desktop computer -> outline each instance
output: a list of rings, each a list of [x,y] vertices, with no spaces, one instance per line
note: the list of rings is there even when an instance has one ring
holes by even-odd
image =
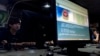
[[[67,47],[67,53],[70,55],[74,55],[75,56],[76,55],[77,56],[76,52],[77,54],[78,52],[78,48],[83,48],[85,45],[86,44],[90,42],[91,41],[89,27],[89,20],[88,13],[88,9],[85,8],[81,6],[80,5],[70,1],[71,0],[55,0],[56,2],[56,16],[57,30],[57,43],[58,45],[63,47]]]

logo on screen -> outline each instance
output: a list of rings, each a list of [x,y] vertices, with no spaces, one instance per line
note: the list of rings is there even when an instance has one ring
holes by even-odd
[[[63,19],[68,20],[68,11],[64,9],[62,13],[63,17]]]

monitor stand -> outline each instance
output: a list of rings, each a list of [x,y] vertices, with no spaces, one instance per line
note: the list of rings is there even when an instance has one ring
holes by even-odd
[[[78,56],[78,48],[76,47],[67,47],[67,52],[66,52],[68,56]]]

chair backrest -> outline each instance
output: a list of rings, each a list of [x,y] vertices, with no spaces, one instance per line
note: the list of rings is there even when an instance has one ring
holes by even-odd
[[[2,35],[6,30],[6,28],[4,27],[0,27],[0,43],[2,39]]]
[[[3,31],[7,28],[4,27],[0,27],[0,31]]]

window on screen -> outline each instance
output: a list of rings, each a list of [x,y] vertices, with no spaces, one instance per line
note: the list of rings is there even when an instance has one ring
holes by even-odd
[[[57,40],[61,41],[64,40],[90,40],[89,31],[89,26],[88,17],[88,13],[87,9],[84,8],[74,3],[67,0],[56,0],[56,16],[57,20],[56,18],[57,22]]]

